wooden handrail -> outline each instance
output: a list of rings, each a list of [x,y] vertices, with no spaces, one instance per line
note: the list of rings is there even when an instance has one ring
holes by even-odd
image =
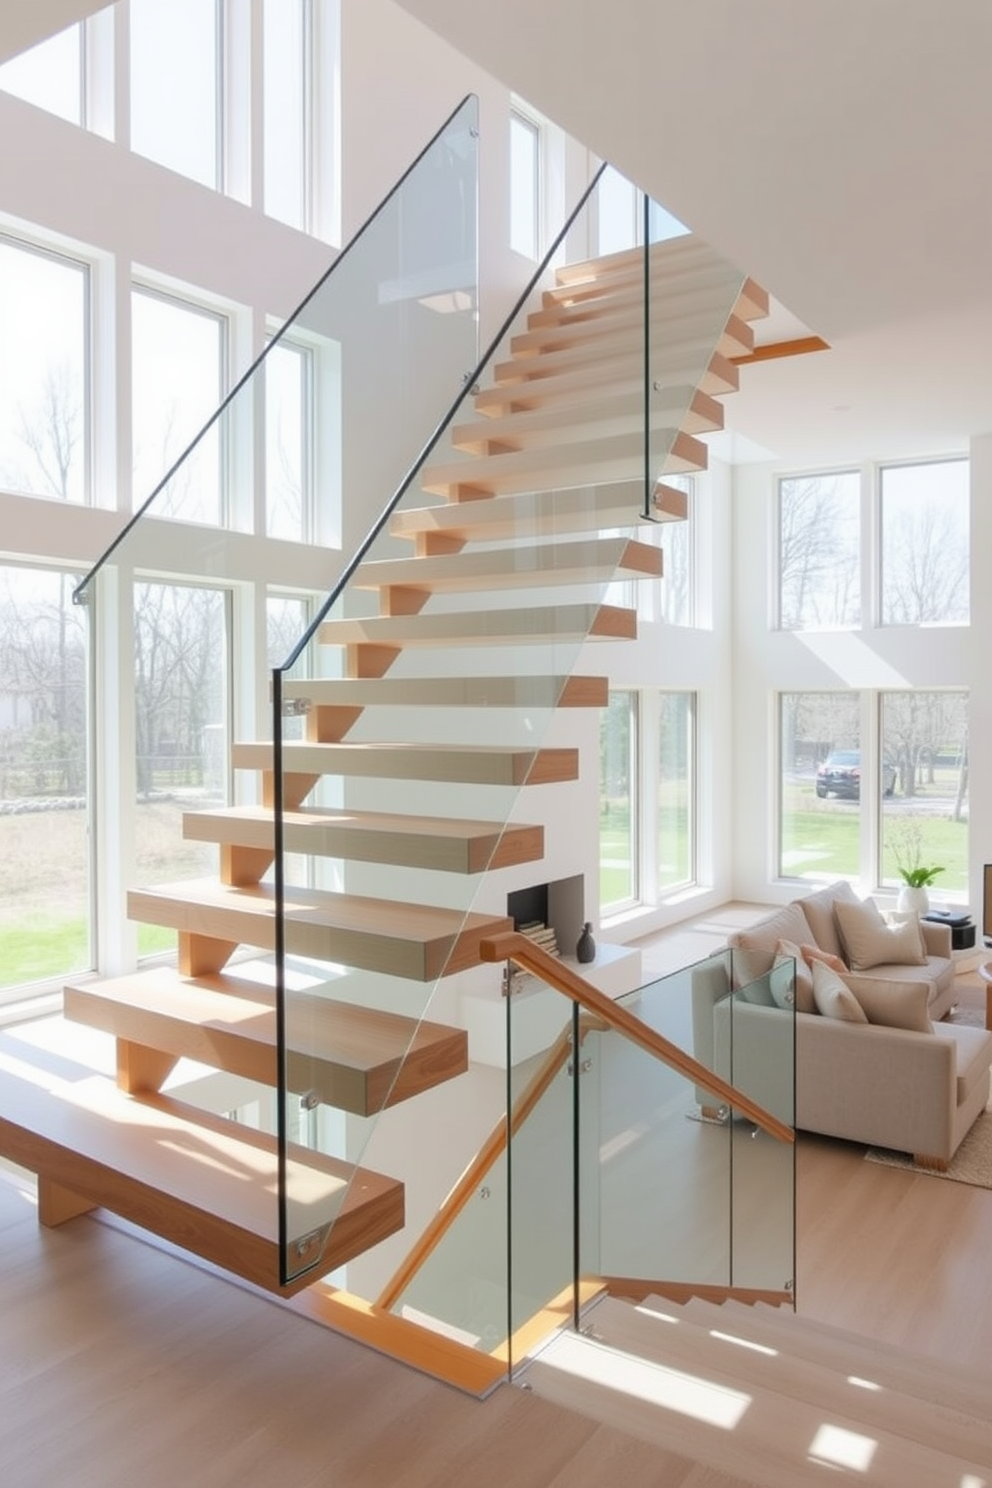
[[[474,1191],[502,1154],[536,1106],[572,1053],[571,1030],[570,1026],[563,1030],[506,1118],[501,1118],[442,1203],[424,1231],[373,1305],[385,1309],[391,1308],[470,1200]],[[605,1032],[605,1027],[597,1017],[581,1019],[579,1031],[580,1044],[587,1032],[597,1029]]]
[[[482,959],[489,962],[512,961],[565,995],[641,1048],[741,1113],[772,1137],[786,1143],[794,1143],[794,1130],[651,1028],[624,1007],[601,992],[559,959],[551,955],[518,931],[481,940],[479,948]]]

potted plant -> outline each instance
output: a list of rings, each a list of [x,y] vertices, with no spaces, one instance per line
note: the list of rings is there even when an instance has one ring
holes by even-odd
[[[940,865],[926,865],[921,862],[922,850],[922,834],[918,824],[905,824],[900,840],[894,842],[893,847],[898,875],[904,881],[899,893],[896,907],[898,912],[924,914],[929,910],[928,888],[945,869]]]

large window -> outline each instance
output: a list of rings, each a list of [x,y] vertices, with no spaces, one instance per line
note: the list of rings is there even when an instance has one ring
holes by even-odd
[[[264,0],[264,206],[267,214],[301,230],[309,226],[309,142],[311,135],[312,74],[311,69],[312,0]]]
[[[629,689],[610,692],[608,705],[601,717],[600,755],[600,892],[602,908],[633,902],[638,894],[637,776],[638,744],[638,695]]]
[[[133,450],[135,507],[141,505],[216,410],[223,395],[226,342],[224,317],[148,290],[136,289],[132,297]],[[153,509],[156,516],[217,525],[223,520],[221,435],[219,422],[212,427],[157,499]]]
[[[659,895],[694,879],[694,695],[680,692],[663,692],[658,695],[657,862],[656,882]]]
[[[268,536],[301,541],[307,538],[311,501],[312,445],[310,411],[312,405],[313,355],[309,349],[284,338],[268,352],[264,362],[266,425],[266,520]]]
[[[661,618],[669,624],[687,627],[693,625],[695,617],[694,564],[694,481],[691,475],[665,475],[665,484],[686,491],[688,516],[685,521],[666,522],[660,527],[663,556],[663,575],[660,587],[661,605]]]
[[[969,462],[959,459],[929,463],[882,467],[881,476],[881,618],[883,624],[967,624],[969,617]]]
[[[933,893],[966,891],[968,883],[968,699],[965,693],[949,691],[885,692],[881,698],[880,729],[883,769],[888,771],[882,813],[882,883],[900,884],[899,868],[941,867]]]
[[[860,815],[862,788],[860,694],[849,692],[784,693],[780,700],[780,818],[779,873],[782,877],[811,878],[858,877],[860,861]]]
[[[783,478],[779,483],[779,619],[782,629],[798,631],[857,627],[861,619],[860,529],[860,474],[854,471]]]
[[[3,350],[0,359],[0,483],[10,491],[82,503],[88,496],[88,271],[85,265],[0,238],[0,320]]]
[[[603,256],[623,251],[644,243],[645,234],[643,193],[613,167],[608,166],[600,180],[596,198],[597,252]],[[648,200],[648,242],[652,243],[687,234],[689,229],[658,202]]]
[[[77,125],[83,124],[85,108],[84,79],[84,30],[80,23],[69,27],[0,65],[0,89]]]
[[[512,110],[510,117],[510,245],[513,250],[531,259],[538,259],[540,251],[541,133],[538,123],[517,110]]]
[[[137,883],[148,885],[217,873],[219,851],[211,845],[182,839],[183,812],[226,801],[228,792],[227,658],[225,594],[217,589],[143,582],[135,587],[135,702],[137,813]],[[140,926],[138,947],[144,953],[174,946],[174,933],[154,926]]]
[[[64,975],[90,966],[86,733],[86,650],[85,611],[72,605],[71,594],[79,576],[33,568],[0,567],[0,988]]]
[[[135,152],[207,186],[218,189],[222,184],[222,107],[221,68],[223,7],[219,0],[130,0],[130,60],[131,146]]]

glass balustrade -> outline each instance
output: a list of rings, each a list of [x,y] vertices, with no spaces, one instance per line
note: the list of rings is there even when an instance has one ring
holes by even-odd
[[[140,952],[176,952],[180,977],[274,1023],[276,1100],[258,1094],[250,1120],[275,1132],[272,1180],[283,1285],[316,1281],[513,1364],[554,1317],[577,1314],[587,1275],[670,1276],[676,1251],[632,1238],[625,1180],[663,1163],[666,1143],[707,1150],[706,1172],[685,1195],[645,1185],[630,1213],[678,1231],[686,1252],[704,1219],[710,1227],[697,1255],[708,1274],[728,1276],[736,1121],[712,1114],[690,1081],[604,1028],[539,979],[507,969],[497,939],[515,929],[568,957],[598,904],[596,758],[609,669],[596,653],[637,636],[638,589],[661,580],[660,527],[686,512],[679,477],[706,462],[696,437],[719,420],[701,394],[743,281],[689,236],[657,241],[658,211],[647,208],[645,243],[592,259],[602,207],[595,179],[484,353],[478,353],[477,104],[467,100],[180,457],[202,388],[187,380],[173,421],[148,426],[134,468],[147,472],[158,451],[167,473],[77,593],[135,634],[135,762],[122,758],[121,787],[152,808],[125,879]],[[177,633],[214,638],[211,655],[229,659],[204,690],[197,799],[163,789],[163,759],[183,754],[155,707],[154,658]],[[265,646],[258,635],[235,657],[238,582],[252,574],[251,532],[299,543],[299,598],[273,600],[267,647],[278,660],[252,700]],[[681,1048],[693,1044],[690,974],[681,991],[644,988],[631,1002],[638,1018],[685,1020]],[[157,335],[214,344],[214,323],[175,323],[157,302],[139,309]],[[169,584],[170,552],[199,553],[204,590]],[[316,383],[315,418],[307,428],[301,408]],[[306,624],[306,593],[327,594]],[[739,993],[726,991],[731,1026]]]

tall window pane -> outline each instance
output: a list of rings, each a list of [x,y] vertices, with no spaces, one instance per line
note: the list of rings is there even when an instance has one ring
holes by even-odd
[[[217,0],[130,0],[131,149],[199,183],[215,188],[220,185],[220,9]]]
[[[858,693],[836,692],[783,693],[780,700],[780,759],[781,765],[779,874],[784,877],[813,878],[858,877],[860,858],[861,753],[860,744],[860,699]]]
[[[597,253],[602,256],[626,250],[635,246],[638,236],[636,217],[638,194],[632,183],[609,165],[602,175],[597,190]]]
[[[87,498],[88,445],[87,430],[88,394],[88,271],[84,265],[0,240],[0,324],[3,333],[0,360],[0,483],[11,491],[81,503]]]
[[[540,213],[540,130],[535,122],[514,111],[510,117],[510,245],[513,250],[535,261],[539,255]]]
[[[226,802],[228,770],[226,628],[225,595],[219,590],[144,582],[135,586],[136,813],[137,881],[141,886],[217,874],[217,847],[182,839],[183,812]],[[139,950],[144,954],[175,946],[175,933],[159,927],[139,925]]]
[[[217,408],[222,398],[225,331],[222,317],[150,292],[136,290],[132,297],[133,449],[135,506],[141,505]],[[153,514],[182,520],[217,524],[222,520],[221,443],[219,426],[215,424],[156,501]]]
[[[658,739],[658,803],[657,886],[660,892],[692,881],[694,874],[693,776],[694,772],[694,696],[687,693],[660,693],[659,698]]]
[[[966,624],[969,620],[969,462],[962,459],[884,468],[881,472],[882,621],[886,624]]]
[[[298,541],[306,540],[310,466],[309,412],[312,381],[312,356],[308,349],[283,340],[271,349],[265,359],[266,453],[266,507],[268,536]]]
[[[860,478],[857,472],[783,478],[779,483],[780,626],[787,630],[841,629],[860,625]]]
[[[688,492],[688,520],[667,522],[660,527],[663,555],[663,575],[660,587],[662,618],[671,625],[692,626],[694,619],[693,559],[693,481],[691,476],[665,475],[665,483]]]
[[[71,26],[0,65],[0,89],[79,126],[83,121],[83,41],[82,28],[79,24]]]
[[[298,229],[307,227],[307,128],[310,94],[309,59],[309,0],[264,0],[264,212]]]
[[[880,724],[882,767],[892,788],[884,793],[882,815],[882,883],[895,885],[902,882],[898,870],[903,867],[942,867],[930,894],[968,890],[968,697],[964,692],[908,691],[882,694]]]
[[[610,692],[609,703],[601,717],[600,756],[600,884],[601,908],[634,900],[638,891],[637,872],[638,852],[636,822],[637,697],[633,691],[619,690]]]
[[[86,750],[86,647],[85,612],[71,603],[71,592],[79,576],[42,570],[1,567],[0,572],[0,988],[56,976],[90,967]]]

